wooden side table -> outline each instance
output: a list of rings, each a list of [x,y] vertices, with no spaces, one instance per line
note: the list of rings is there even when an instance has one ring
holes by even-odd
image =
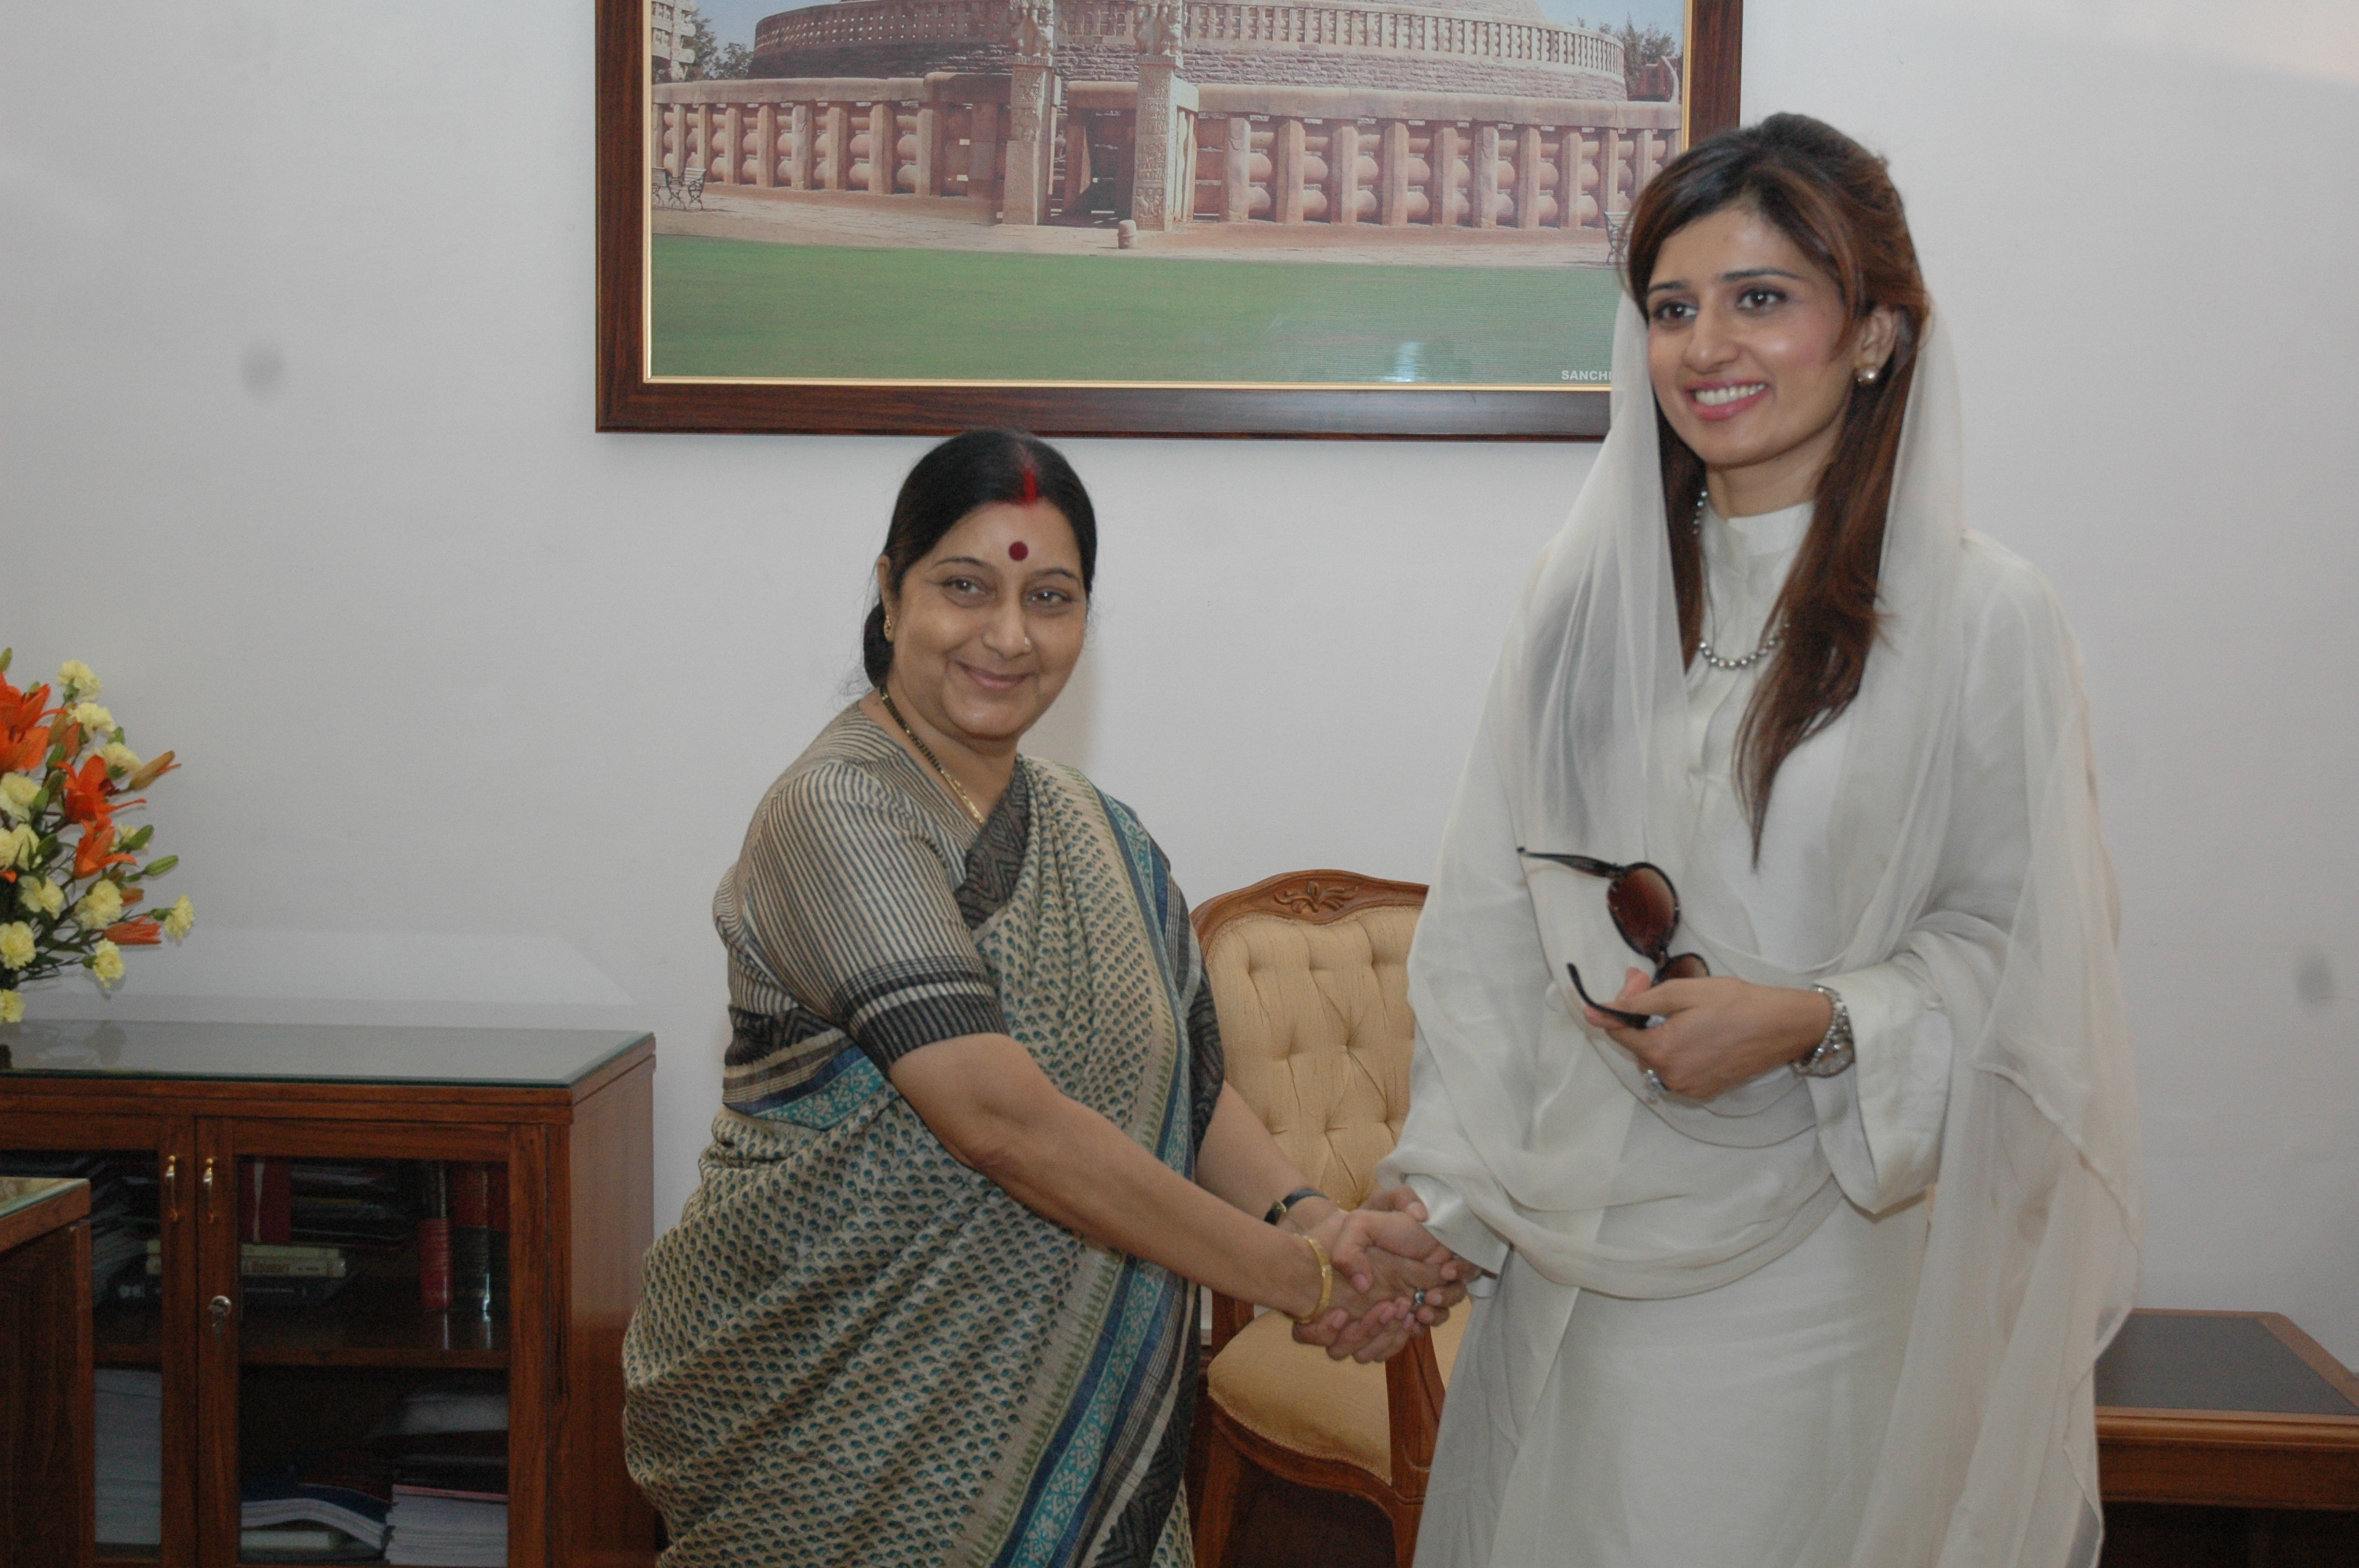
[[[2359,1380],[2307,1335],[2280,1314],[2265,1313],[2136,1311],[2097,1367],[2096,1397],[2102,1489],[2106,1500],[2289,1509],[2359,1509]]]
[[[87,1563],[93,1510],[90,1186],[82,1180],[0,1177],[0,1568],[83,1568]]]
[[[2268,1313],[2141,1311],[2134,1313],[2097,1367],[2096,1392],[2101,1486],[2107,1510],[2106,1568],[2232,1561],[2256,1565],[2359,1563],[2359,1380],[2285,1316]]]

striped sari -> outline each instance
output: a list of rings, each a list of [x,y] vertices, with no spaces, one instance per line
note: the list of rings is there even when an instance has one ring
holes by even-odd
[[[870,1057],[824,1018],[794,1010],[760,1021],[738,1014],[727,1098],[701,1162],[701,1188],[646,1259],[646,1296],[625,1341],[629,1467],[671,1526],[666,1568],[781,1564],[1181,1566],[1193,1561],[1180,1487],[1195,1382],[1193,1287],[1166,1271],[1099,1247],[1042,1218],[950,1155]],[[1171,1168],[1190,1177],[1221,1074],[1193,935],[1163,856],[1132,815],[1071,770],[1023,758],[1016,784],[967,856],[984,862],[1012,808],[1026,819],[1000,856],[1002,879],[987,911],[959,891],[1009,1029],[1061,1092],[1104,1115]]]

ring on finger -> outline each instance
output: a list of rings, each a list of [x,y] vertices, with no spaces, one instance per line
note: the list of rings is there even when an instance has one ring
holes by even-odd
[[[1428,1293],[1424,1288],[1419,1288],[1412,1292],[1411,1304],[1413,1310],[1421,1309],[1427,1304]]]

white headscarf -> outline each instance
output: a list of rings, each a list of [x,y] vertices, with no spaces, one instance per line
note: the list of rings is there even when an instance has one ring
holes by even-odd
[[[1661,865],[1682,895],[1680,949],[1702,951],[1715,972],[1777,985],[1808,984],[1911,954],[1939,997],[1955,1041],[1934,1211],[1907,1357],[1854,1561],[1864,1568],[2090,1561],[2097,1516],[2091,1368],[2133,1300],[2142,1195],[2125,1024],[2114,963],[2114,881],[2100,837],[2077,651],[2043,581],[1962,523],[1959,395],[1940,319],[1928,322],[1909,393],[1879,575],[1880,633],[1846,719],[1828,834],[1839,941],[1806,968],[1767,961],[1715,849],[1727,824],[1703,820],[1688,779],[1689,709],[1642,318],[1625,298],[1616,328],[1612,429],[1563,530],[1535,566],[1511,623],[1408,966],[1419,1053],[1411,1112],[1386,1175],[1435,1181],[1542,1275],[1560,1284],[1638,1299],[1693,1293],[1741,1278],[1801,1242],[1838,1200],[1805,1082],[1782,1068],[1706,1104],[1650,1096],[1628,1053],[1583,1023],[1564,976],[1568,958],[1611,988],[1624,955],[1596,880],[1516,855],[1517,847]],[[2012,898],[1960,905],[1947,892],[1968,847],[1986,871],[1994,842],[2023,868]],[[1598,1242],[1607,1207],[1648,1202],[1643,1241]],[[2006,767],[1956,767],[1962,723]],[[1632,1136],[1635,1117],[1658,1117],[1680,1137]]]

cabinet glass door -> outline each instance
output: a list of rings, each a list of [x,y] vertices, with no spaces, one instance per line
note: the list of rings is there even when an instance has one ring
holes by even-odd
[[[77,1118],[34,1114],[0,1117],[0,1174],[82,1177],[90,1183],[94,1405],[95,1557],[100,1563],[191,1562],[193,1544],[183,1529],[191,1481],[185,1444],[168,1444],[167,1433],[184,1429],[191,1392],[185,1312],[173,1309],[191,1295],[193,1265],[184,1217],[190,1206],[190,1123],[154,1118]]]
[[[508,1561],[509,1169],[504,1141],[421,1128],[406,1142],[389,1129],[244,1121],[204,1143],[231,1190],[206,1224],[201,1312],[212,1375],[234,1380],[235,1433],[206,1487],[223,1505],[208,1538],[234,1548],[208,1560],[255,1563],[375,1563],[501,1566]]]

